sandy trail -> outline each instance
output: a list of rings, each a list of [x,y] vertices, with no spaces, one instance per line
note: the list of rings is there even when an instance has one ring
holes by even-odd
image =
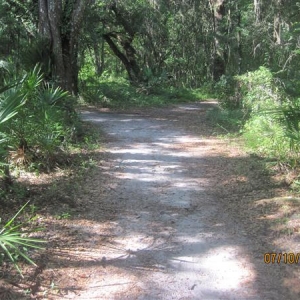
[[[208,154],[207,139],[189,134],[172,119],[163,117],[149,117],[138,114],[101,113],[90,111],[83,111],[82,118],[87,121],[99,124],[111,139],[107,146],[110,157],[110,166],[104,173],[113,179],[106,201],[111,202],[118,217],[110,222],[110,231],[107,235],[107,241],[103,242],[103,233],[97,222],[87,230],[92,238],[87,242],[93,262],[91,274],[84,290],[77,294],[74,299],[283,299],[281,293],[275,289],[277,282],[268,280],[264,283],[264,278],[271,276],[263,270],[257,271],[253,262],[253,255],[247,246],[251,242],[237,230],[229,229],[225,214],[217,201],[206,193],[207,184],[205,158]],[[182,105],[181,111],[202,110],[201,105]]]

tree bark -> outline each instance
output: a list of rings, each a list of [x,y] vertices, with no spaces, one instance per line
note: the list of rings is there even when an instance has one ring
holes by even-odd
[[[241,74],[242,70],[242,64],[243,54],[241,40],[242,39],[241,34],[241,13],[239,8],[239,4],[237,3],[236,2],[237,20],[237,28],[238,26],[237,34],[237,45],[238,63],[238,74]]]
[[[281,17],[282,1],[280,0],[276,0],[275,2],[274,23],[274,30],[273,34],[274,42],[278,45],[280,45],[282,43],[281,38]]]
[[[111,31],[107,33],[103,34],[103,37],[115,55],[120,59],[126,70],[131,84],[138,84],[144,81],[141,70],[137,61],[135,48],[132,45],[136,33],[136,29],[126,17],[126,15],[122,9],[117,4],[115,0],[109,7],[111,11],[115,18],[115,22],[123,28],[122,32]],[[105,26],[105,22],[103,25]]]
[[[139,69],[134,57],[134,50],[128,42],[126,43],[122,43],[123,48],[124,48],[126,55],[120,51],[120,50],[117,45],[116,45],[112,39],[112,34],[104,34],[103,37],[115,55],[120,59],[124,66],[127,72],[129,79],[132,84],[137,83],[141,81]]]
[[[104,69],[104,41],[103,39],[100,48],[97,41],[93,41],[93,49],[95,61],[95,71],[98,76],[99,76],[103,73]]]
[[[80,33],[80,29],[84,16],[85,9],[89,4],[91,0],[61,1],[63,0],[39,0],[39,32],[41,36],[48,40],[50,45],[52,54],[51,58],[52,62],[52,74],[62,88],[74,94],[78,94],[78,67],[77,63],[78,55],[78,41]]]
[[[213,59],[212,66],[212,76],[214,81],[218,81],[222,75],[224,75],[226,71],[225,59],[226,59],[227,54],[225,50],[222,50],[218,37],[227,33],[221,28],[221,22],[226,13],[225,6],[225,0],[211,0],[212,14],[213,21],[214,43]]]

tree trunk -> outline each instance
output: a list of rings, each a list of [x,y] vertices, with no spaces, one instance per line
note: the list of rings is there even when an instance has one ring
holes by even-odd
[[[281,38],[281,13],[282,5],[281,0],[276,0],[275,2],[274,23],[274,30],[273,34],[274,42],[278,45],[280,45],[282,43]]]
[[[97,41],[93,41],[93,49],[95,61],[95,71],[98,76],[101,76],[104,70],[104,41],[102,40],[100,48]]]
[[[261,20],[261,0],[254,0],[254,10],[256,23],[259,23]]]
[[[242,60],[243,56],[241,40],[241,13],[239,8],[238,3],[236,3],[237,19],[237,25],[238,29],[237,32],[237,45],[238,63],[238,74],[241,74],[242,70]]]
[[[126,55],[120,51],[120,50],[114,42],[111,37],[113,35],[109,34],[104,34],[103,37],[115,55],[120,59],[124,66],[127,72],[130,82],[133,84],[141,82],[142,80],[140,77],[140,71],[138,66],[135,60],[134,54],[134,50],[128,42],[126,43],[122,43],[122,45],[125,51]]]
[[[225,59],[226,59],[227,54],[224,49],[223,51],[218,37],[226,34],[221,26],[221,22],[226,13],[225,6],[225,0],[211,0],[212,14],[213,21],[214,43],[213,59],[212,66],[213,70],[212,71],[212,76],[214,81],[218,81],[222,75],[224,75],[226,71]]]
[[[39,0],[39,26],[38,26],[40,35],[48,40],[51,48],[52,56],[52,74],[54,78],[62,88],[74,94],[78,94],[78,68],[77,64],[78,54],[78,41],[80,32],[80,28],[83,20],[85,9],[89,4],[90,0],[63,1],[61,0]]]
[[[121,7],[117,5],[117,1],[113,1],[110,5],[109,8],[112,12],[115,18],[115,22],[121,26],[123,30],[117,32],[113,31],[103,34],[103,37],[115,55],[120,59],[126,70],[131,84],[138,84],[144,81],[141,70],[137,61],[136,55],[136,51],[132,45],[136,33],[136,29],[128,19],[124,11]],[[105,29],[105,23],[103,23],[104,27]]]

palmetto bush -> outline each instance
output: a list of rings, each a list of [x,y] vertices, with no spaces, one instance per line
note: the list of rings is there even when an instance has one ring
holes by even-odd
[[[0,228],[0,265],[4,254],[12,261],[16,268],[22,276],[22,274],[17,262],[20,256],[30,263],[35,264],[29,257],[26,252],[28,248],[40,248],[37,244],[45,241],[24,236],[22,231],[23,223],[15,224],[15,220],[17,217],[23,210],[28,203],[28,201],[13,217],[2,226]],[[3,159],[7,153],[6,152],[7,143],[9,139],[8,133],[2,130],[6,123],[17,115],[22,106],[25,104],[26,96],[18,86],[23,83],[21,82],[9,84],[1,87],[0,92],[0,131],[1,135],[0,144],[0,153],[2,160],[0,163],[2,167],[6,165]],[[0,219],[0,225],[1,225],[1,217]]]
[[[72,105],[73,101],[70,97],[68,93],[59,88],[46,83],[43,79],[40,69],[37,65],[32,71],[17,73],[12,65],[11,65],[0,60],[0,178],[4,179],[4,187],[9,181],[11,164],[33,164],[47,168],[54,164],[56,155],[64,150],[71,139],[78,120]],[[20,269],[17,263],[20,258],[24,259],[28,262],[35,264],[29,257],[27,253],[27,248],[40,248],[38,244],[44,241],[24,235],[25,223],[16,223],[16,218],[26,206],[26,204],[8,221],[2,226],[0,217],[0,263],[4,256],[8,257],[13,263],[20,273]]]
[[[37,66],[30,72],[24,73],[16,79],[10,73],[6,74],[5,80],[13,83],[7,83],[5,89],[0,90],[0,117],[2,112],[9,117],[0,129],[2,136],[5,137],[5,146],[1,147],[6,150],[6,155],[11,163],[18,164],[30,164],[34,161],[37,161],[36,165],[42,166],[48,168],[55,164],[55,159],[57,152],[63,151],[74,133],[74,127],[77,120],[76,115],[72,106],[72,100],[68,93],[59,88],[45,83],[39,67]],[[17,109],[9,114],[8,108],[13,107],[14,102]],[[1,110],[2,106],[7,108]]]
[[[5,126],[7,122],[11,119],[16,116],[21,106],[23,106],[25,102],[25,98],[18,87],[19,84],[22,84],[19,82],[14,82],[6,83],[4,79],[3,72],[0,77],[2,84],[0,87],[0,171],[7,170],[8,166],[6,162],[7,152],[7,145],[9,138],[8,132],[5,131]],[[2,63],[0,66],[2,66],[2,72],[6,65]]]
[[[291,164],[293,166],[299,165],[300,135],[300,99],[294,98],[287,94],[281,81],[277,78],[275,78],[272,72],[261,66],[258,70],[237,77],[241,84],[241,88],[243,97],[243,105],[249,112],[249,117],[243,129],[243,135],[248,146],[255,151],[267,156],[278,159],[279,161]]]
[[[28,201],[13,217],[2,226],[0,228],[0,252],[8,257],[14,265],[22,277],[22,274],[17,262],[21,257],[31,264],[36,265],[30,258],[27,253],[28,248],[43,249],[38,245],[46,241],[39,239],[35,238],[31,238],[25,235],[22,229],[26,225],[23,223],[18,223],[20,224],[14,223],[17,217],[24,209],[28,203]],[[0,256],[0,265],[1,265],[3,257],[4,256]],[[1,223],[1,217],[0,219],[0,225]]]

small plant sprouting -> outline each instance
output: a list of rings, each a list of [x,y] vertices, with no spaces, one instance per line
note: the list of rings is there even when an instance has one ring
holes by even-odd
[[[65,219],[69,219],[71,216],[71,214],[67,212],[63,212],[65,213],[61,213],[61,214],[56,216],[56,219],[60,220]]]
[[[35,214],[38,208],[36,205],[32,204],[29,206],[31,214]]]

